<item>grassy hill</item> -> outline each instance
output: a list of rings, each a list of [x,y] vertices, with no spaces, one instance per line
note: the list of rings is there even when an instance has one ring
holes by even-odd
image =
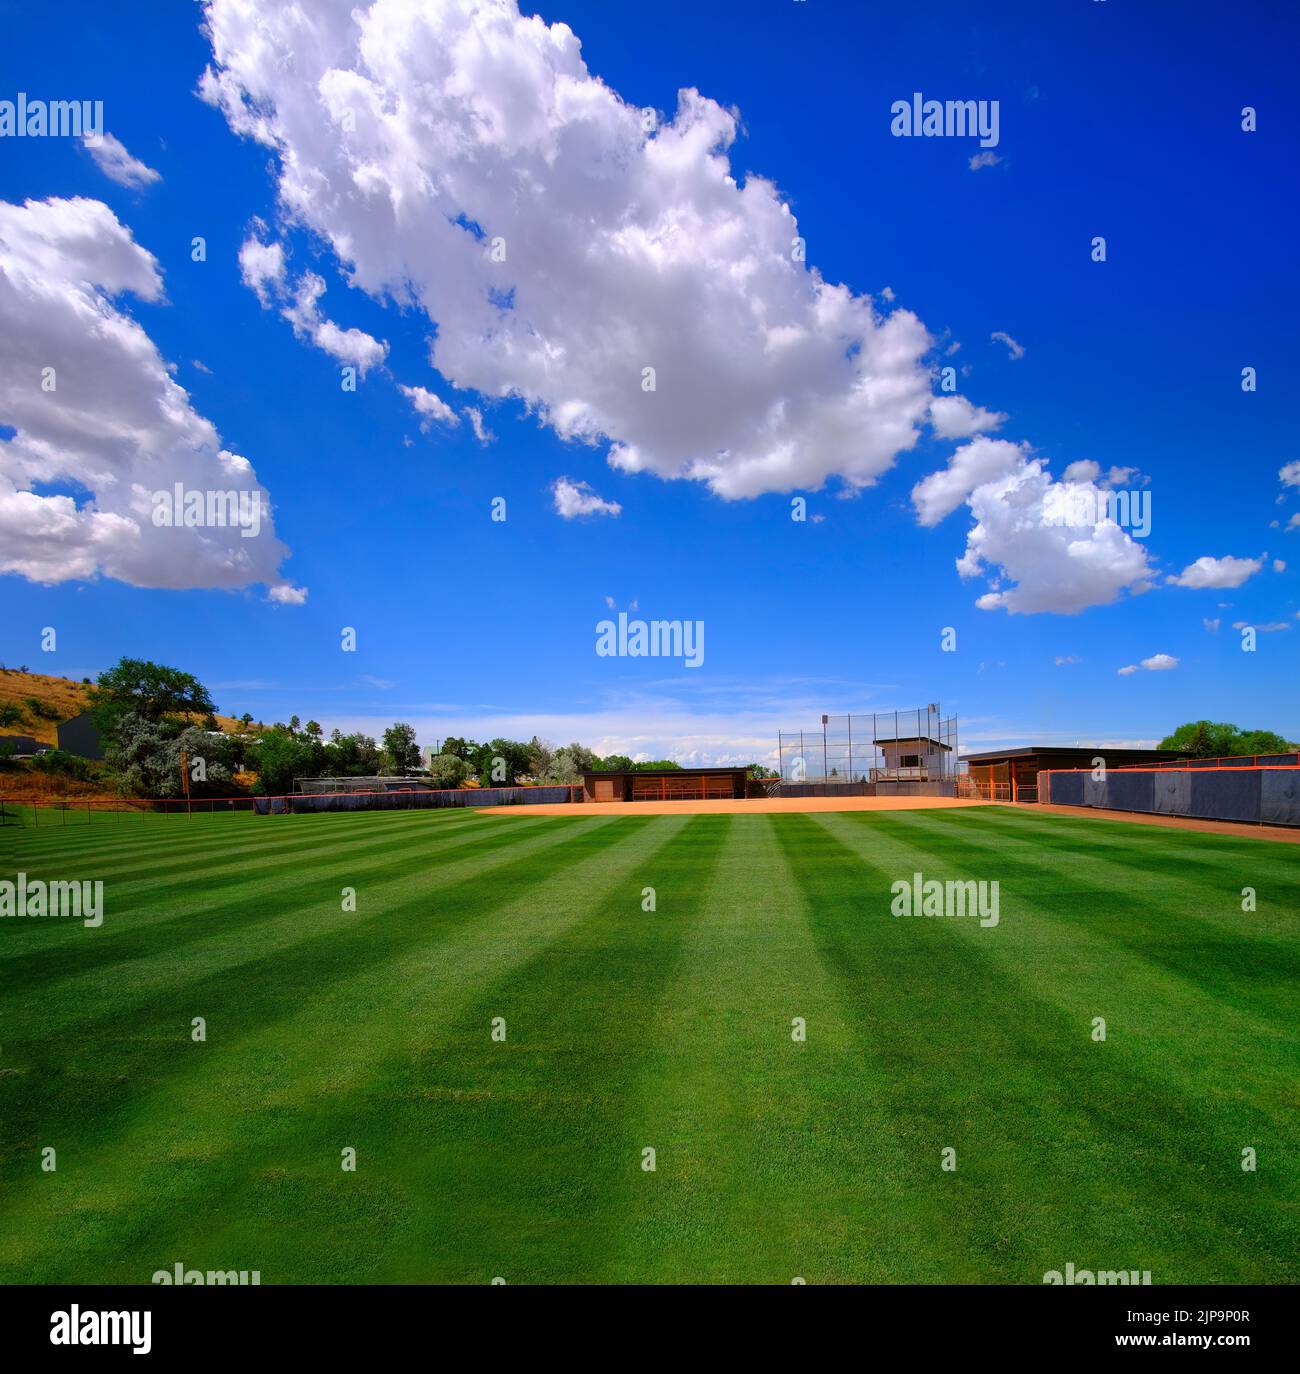
[[[0,668],[0,710],[9,705],[21,711],[21,717],[7,723],[0,723],[0,735],[27,735],[52,746],[57,743],[56,724],[87,710],[91,684],[63,677],[24,672],[17,669]],[[244,728],[240,722],[230,717],[217,715],[219,728],[229,733],[242,732]]]

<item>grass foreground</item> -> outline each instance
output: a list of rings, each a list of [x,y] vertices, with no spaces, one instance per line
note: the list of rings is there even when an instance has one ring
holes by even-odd
[[[1292,845],[984,807],[894,814],[493,817],[471,811],[121,819],[0,831],[0,878],[103,880],[104,924],[21,918],[0,920],[0,1282],[146,1282],[159,1269],[258,1270],[262,1282],[690,1282],[1041,1283],[1051,1269],[1150,1270],[1152,1283],[1300,1281],[1300,1036],[1300,857]],[[890,884],[914,875],[999,883],[999,920],[892,915]]]

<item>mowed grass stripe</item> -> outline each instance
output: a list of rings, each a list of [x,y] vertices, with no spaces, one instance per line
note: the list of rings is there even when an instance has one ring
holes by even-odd
[[[413,1037],[434,1031],[444,1000],[466,995],[441,950],[465,940],[487,964],[509,965],[513,947],[498,928],[484,938],[496,912],[513,903],[518,920],[544,912],[551,880],[570,897],[590,883],[604,850],[631,841],[650,821],[637,818],[616,826],[612,819],[556,825],[551,846],[455,884],[431,899],[427,891],[357,918],[349,928],[319,934],[234,979],[208,979],[158,1002],[130,1048],[114,1046],[112,1014],[79,1050],[100,1069],[100,1102],[67,1081],[41,1106],[41,1132],[64,1143],[57,1176],[40,1175],[33,1146],[12,1152],[3,1169],[10,1186],[0,1230],[0,1270],[10,1282],[34,1273],[83,1274],[90,1255],[107,1267],[102,1280],[137,1281],[142,1264],[150,1274],[182,1242],[205,1263],[225,1269],[212,1239],[235,1226],[229,1206],[257,1232],[269,1206],[268,1236],[281,1235],[273,1282],[303,1278],[316,1235],[310,1200],[339,1175],[339,1148],[362,1139],[374,1160],[373,1137],[384,1137],[383,1121],[348,1109],[349,1141],[319,1131],[332,1103],[362,1093],[388,1057],[407,1054]],[[368,1231],[391,1202],[372,1178],[344,1197],[343,1229],[358,1197],[372,1198],[353,1218],[355,1246],[349,1249],[343,1230],[329,1238],[320,1260],[347,1253],[360,1274],[374,1259]],[[142,1039],[162,1062],[124,1107],[107,1102],[122,1063],[139,1062]],[[208,1044],[195,1046],[187,1037],[189,1007],[215,1004]],[[277,1207],[266,1195],[282,1192],[294,1154],[311,1156],[311,1173]]]
[[[337,844],[392,844],[407,835],[425,835],[433,845],[442,842],[469,824],[424,816],[395,819],[389,827],[357,824],[352,817],[263,818],[255,825],[246,823],[242,817],[218,818],[203,827],[201,835],[184,828],[178,833],[155,833],[150,840],[120,851],[87,845],[78,834],[70,837],[64,846],[34,851],[24,855],[28,872],[35,876],[111,876],[117,885],[152,881],[162,877],[187,877],[196,858],[215,872],[235,864],[299,856],[305,845],[328,849]],[[322,827],[314,833],[302,828],[313,825]],[[70,864],[78,868],[75,874],[69,872]]]
[[[606,1276],[625,1281],[680,1283],[884,1282],[903,1272],[932,1282],[942,1274],[942,1245],[925,1256],[921,1243],[945,1236],[947,1200],[927,1201],[914,1186],[912,1161],[902,1153],[874,1080],[857,1021],[845,1011],[839,980],[819,955],[809,905],[778,839],[789,817],[737,816],[700,912],[689,929],[675,977],[656,1014],[651,1046],[638,1088],[637,1138],[658,1147],[658,1169],[625,1183],[620,1210],[628,1217]],[[803,1020],[806,1039],[793,1039],[795,1017]]]
[[[51,1034],[82,1029],[106,997],[111,999],[115,1015],[133,1015],[171,988],[192,988],[205,979],[242,977],[244,964],[267,968],[267,960],[298,943],[353,923],[358,918],[342,911],[343,888],[355,890],[361,916],[404,894],[422,890],[435,902],[440,888],[479,878],[501,864],[518,862],[563,840],[577,823],[537,821],[534,826],[483,828],[460,836],[455,846],[437,850],[397,838],[392,847],[370,856],[348,846],[334,846],[329,856],[285,870],[269,882],[264,871],[256,873],[256,888],[232,878],[217,885],[226,900],[179,906],[162,885],[109,926],[91,931],[73,928],[68,947],[54,955],[34,950],[3,965],[14,991],[12,1006],[16,1024],[23,1027],[22,1041],[40,1043]]]
[[[1159,1282],[1283,1281],[1295,1272],[1295,1216],[1284,1202],[1295,1163],[1259,1101],[1224,1104],[1206,1091],[1231,1095],[1233,1085],[1209,1073],[1198,1082],[1170,1083],[1164,1069],[1166,1042],[1134,1043],[1120,1034],[1100,1045],[1090,1039],[1091,1016],[1113,1014],[1119,999],[1099,986],[1093,1007],[1059,980],[1062,969],[1075,984],[1086,971],[1102,977],[1115,952],[1098,968],[1060,924],[1059,886],[1099,903],[1109,899],[1104,886],[1089,892],[1080,875],[1061,872],[1061,857],[1047,852],[1036,871],[1021,861],[1011,893],[1004,882],[999,927],[982,930],[973,920],[888,916],[889,884],[918,870],[938,879],[977,877],[960,845],[936,837],[923,818],[888,817],[884,826],[863,827],[847,817],[819,817],[816,824],[852,850],[875,874],[860,905],[860,926],[871,942],[841,933],[848,969],[879,965],[880,997],[892,986],[906,993],[888,1031],[904,1072],[895,1094],[899,1116],[929,1138],[946,1130],[968,1140],[963,1163],[985,1216],[970,1216],[973,1249],[985,1253],[999,1235],[1021,1246],[1029,1273],[999,1268],[990,1277],[1023,1282],[1084,1252],[1096,1255],[1098,1267],[1151,1267]],[[1254,1143],[1275,1160],[1268,1178],[1240,1171],[1241,1147]],[[1121,974],[1137,988],[1146,977],[1151,997],[1164,973],[1133,961]],[[1101,1262],[1118,1237],[1127,1237],[1130,1258]]]
[[[323,892],[317,881],[329,866],[349,866],[357,880],[387,881],[436,868],[445,854],[453,859],[472,848],[483,854],[506,849],[531,837],[561,833],[539,821],[513,827],[517,835],[500,835],[495,827],[458,828],[422,843],[419,837],[367,835],[330,845],[323,860],[318,852],[299,850],[270,862],[257,858],[244,862],[232,860],[229,846],[221,846],[225,859],[188,865],[183,883],[164,873],[154,880],[129,886],[104,878],[104,921],[88,940],[80,923],[66,920],[14,922],[5,949],[10,980],[50,978],[133,958],[140,949],[155,951],[201,941],[217,930],[274,914],[266,909],[286,896]]]
[[[625,1193],[629,1180],[640,1180],[642,1139],[636,1125],[637,1090],[646,1059],[656,1052],[657,1007],[682,960],[684,937],[700,915],[712,872],[734,818],[727,816],[655,818],[631,864],[625,846],[609,850],[585,893],[580,920],[569,922],[556,938],[474,995],[428,1046],[379,1084],[374,1097],[385,1126],[375,1139],[410,1210],[407,1219],[391,1233],[388,1278],[481,1283],[499,1274],[510,1282],[597,1282],[610,1276],[601,1262],[626,1227]],[[493,1017],[505,1018],[506,1041],[494,1042],[488,1034]],[[642,911],[645,887],[655,888],[657,911]],[[641,819],[619,818],[620,835]]]
[[[1205,898],[1216,890],[1232,900],[1224,907],[1231,921],[1240,913],[1241,889],[1247,885],[1268,893],[1279,916],[1275,927],[1265,905],[1251,925],[1255,935],[1292,934],[1291,916],[1300,904],[1300,853],[1276,842],[1133,824],[1097,821],[1075,833],[1072,821],[1051,816],[1020,812],[973,811],[956,813],[927,813],[917,820],[951,836],[983,834],[1007,844],[1057,849],[1074,860],[1090,859],[1130,870],[1126,883],[1121,873],[1113,874],[1117,885],[1140,889],[1149,881],[1151,860],[1157,860],[1161,882],[1180,886],[1195,913],[1206,907]]]
[[[894,817],[885,820],[885,832],[907,837],[928,855],[940,857],[958,871],[951,876],[1000,879],[1007,896],[1031,892],[1046,876],[1053,890],[1052,919],[1123,949],[1125,953],[1165,971],[1204,993],[1220,1012],[1232,1008],[1251,1018],[1256,1032],[1280,1031],[1300,1020],[1300,948],[1295,939],[1295,906],[1277,898],[1286,883],[1266,882],[1268,873],[1286,872],[1263,861],[1253,876],[1262,882],[1274,916],[1242,912],[1240,875],[1219,867],[1212,880],[1188,881],[1183,856],[1167,852],[1159,836],[1148,840],[1140,863],[1109,854],[1048,847],[1034,837],[991,830],[980,824],[952,827],[920,815],[904,827],[893,829]],[[1289,924],[1289,938],[1271,935],[1265,927],[1280,931]],[[1150,992],[1150,979],[1143,975],[1144,990]],[[1186,993],[1174,989],[1179,1005]]]

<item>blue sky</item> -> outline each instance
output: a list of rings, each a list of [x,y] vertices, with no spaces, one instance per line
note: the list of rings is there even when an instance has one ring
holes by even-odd
[[[6,664],[83,677],[128,654],[181,665],[209,683],[222,710],[372,729],[412,719],[426,744],[449,733],[532,735],[697,762],[765,757],[779,729],[813,725],[821,711],[892,709],[937,700],[960,715],[964,743],[1156,741],[1181,721],[1205,716],[1300,735],[1296,690],[1300,485],[1278,475],[1299,457],[1288,404],[1296,333],[1294,17],[1283,4],[1165,6],[1115,3],[899,7],[779,1],[653,6],[547,2],[535,13],[576,33],[588,72],[629,104],[672,119],[683,87],[740,114],[730,174],[774,182],[823,281],[871,299],[876,321],[911,311],[933,341],[916,368],[957,367],[961,396],[1004,417],[985,439],[1030,446],[1015,463],[1044,459],[1057,480],[1071,463],[1136,470],[1113,482],[1151,499],[1145,571],[1074,614],[975,605],[1020,581],[993,557],[973,578],[956,571],[972,528],[1016,498],[984,487],[926,526],[912,490],[978,436],[942,437],[929,427],[856,490],[833,459],[794,459],[754,495],[723,459],[713,480],[610,467],[608,453],[629,434],[563,439],[545,405],[606,394],[579,360],[540,404],[501,394],[529,372],[455,336],[477,307],[440,311],[347,283],[352,267],[330,232],[356,234],[360,274],[404,271],[401,254],[347,221],[347,187],[310,168],[320,201],[290,209],[282,174],[288,146],[301,168],[314,151],[312,124],[286,116],[279,145],[257,144],[195,90],[215,54],[196,8],[70,6],[56,26],[40,6],[5,4],[0,97],[102,98],[106,130],[159,178],[134,187],[115,182],[74,138],[0,138],[0,201],[101,201],[131,243],[153,255],[163,287],[152,299],[109,293],[112,309],[136,322],[225,448],[248,458],[274,506],[274,533],[289,553],[272,576],[243,585],[171,586],[190,557],[182,537],[147,571],[63,576],[15,555],[0,578],[0,654]],[[545,256],[521,265],[513,314],[575,358],[584,320],[594,333],[657,315],[653,338],[686,347],[702,326],[669,262],[662,289],[584,296],[581,278],[546,284]],[[890,104],[912,96],[999,101],[997,162],[972,170],[976,139],[892,137]],[[610,603],[637,616],[703,621],[706,661],[597,657],[594,630]],[[654,404],[703,412],[651,423],[639,442],[736,430],[726,406],[752,370],[740,349],[735,368],[697,369],[688,403],[660,393]],[[351,393],[340,389],[340,359],[284,317],[308,273],[320,275],[324,317],[388,346]],[[518,29],[483,83],[505,112],[532,80],[537,29]],[[104,504],[87,450],[40,482],[11,462],[12,488]],[[249,242],[279,245],[288,269],[259,296],[241,277],[240,248]],[[693,190],[688,166],[666,210],[704,240],[716,197]],[[560,515],[553,484],[564,476],[622,508],[618,514]],[[558,210],[585,151],[573,134],[539,203]],[[29,401],[0,382],[0,449],[25,427]],[[465,204],[492,197],[486,156],[454,167]],[[434,70],[441,40],[431,25],[426,49],[406,43],[398,83]],[[460,418],[426,426],[398,385],[427,388]],[[1028,574],[1046,604],[1066,571],[1048,548]],[[238,0],[230,0],[225,66],[241,62]],[[461,360],[450,377],[430,365],[430,338]],[[307,78],[275,95],[278,111],[312,96]],[[727,237],[709,239],[710,273],[727,274]],[[609,242],[624,207],[611,203],[592,232]],[[793,436],[805,454],[826,437],[811,418]],[[1214,561],[1193,586],[1168,582],[1203,557]],[[20,315],[6,368],[26,366]],[[1261,627],[1255,653],[1242,653],[1238,622]],[[42,627],[58,629],[57,653],[40,652]],[[1090,261],[1092,236],[1106,236],[1107,261]],[[340,652],[342,627],[356,627],[357,652]],[[441,302],[459,288],[429,269]],[[1241,131],[1242,106],[1258,109],[1258,130]],[[1257,368],[1258,391],[1241,391],[1242,367]],[[300,605],[267,598],[277,578]],[[206,262],[191,261],[193,236],[206,239]],[[463,383],[492,375],[498,395]],[[494,437],[475,438],[470,406]],[[812,519],[790,520],[797,494]]]

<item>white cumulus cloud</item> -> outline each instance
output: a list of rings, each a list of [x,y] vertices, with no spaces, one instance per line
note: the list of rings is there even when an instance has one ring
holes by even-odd
[[[1263,558],[1250,558],[1202,556],[1189,565],[1179,574],[1172,574],[1166,579],[1170,584],[1192,589],[1229,589],[1238,587],[1263,567]]]
[[[164,297],[157,263],[102,201],[78,198],[0,205],[0,423],[15,432],[0,442],[0,570],[49,584],[104,574],[136,586],[176,588],[281,585],[277,567],[288,552],[273,534],[270,499],[247,459],[224,448],[213,424],[195,411],[150,337],[121,307],[124,294],[155,303]],[[173,492],[177,482],[186,491],[244,492],[261,510],[259,534],[246,538],[237,525],[182,527],[154,525],[154,492]],[[77,494],[44,490],[53,486],[74,488]]]
[[[921,525],[935,525],[964,502],[975,520],[957,567],[962,577],[991,576],[990,588],[975,601],[981,609],[1004,609],[1011,613],[1073,613],[1115,601],[1125,590],[1135,593],[1149,590],[1152,572],[1146,550],[1108,516],[1103,491],[1089,481],[1055,482],[1041,459],[1030,458],[1027,445],[980,437],[957,449],[946,468],[925,478],[913,488],[912,497]],[[1095,513],[1092,522],[1080,523],[1069,513],[1082,507]]]
[[[281,216],[329,243],[349,280],[378,299],[421,309],[436,325],[430,361],[455,388],[519,399],[562,438],[606,446],[609,462],[624,470],[699,480],[726,499],[818,486],[836,474],[850,487],[869,486],[921,437],[932,403],[928,330],[910,310],[877,314],[869,297],[825,279],[794,250],[799,223],[774,183],[731,165],[738,115],[691,88],[680,91],[675,113],[648,131],[643,114],[587,70],[578,38],[565,24],[521,14],[513,0],[382,0],[302,6],[285,0],[210,0],[207,16],[214,59],[199,88],[236,130],[275,151]],[[993,424],[992,413],[970,408],[966,432]]]

